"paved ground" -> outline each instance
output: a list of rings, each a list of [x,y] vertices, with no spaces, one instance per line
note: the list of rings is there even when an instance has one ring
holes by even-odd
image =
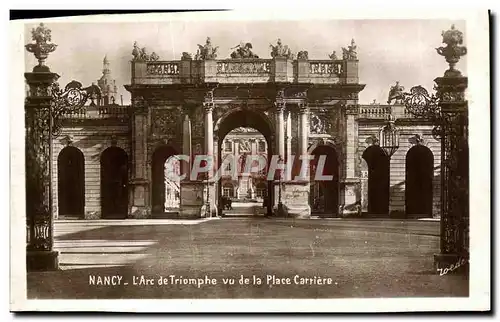
[[[222,219],[191,221],[166,220],[120,221],[88,221],[56,222],[56,249],[60,251],[61,270],[56,272],[28,273],[28,298],[88,299],[95,298],[333,298],[356,297],[433,296],[468,296],[468,280],[466,276],[454,275],[439,276],[433,269],[433,256],[439,249],[439,222],[425,221],[317,219],[305,220],[230,217]],[[294,279],[297,274],[299,278],[332,278],[329,285],[296,285]],[[191,284],[171,285],[170,275],[204,279],[205,285]],[[121,276],[120,285],[89,285],[110,276]],[[154,285],[134,285],[134,275],[136,282],[152,279]],[[159,277],[166,277],[169,285],[158,285]],[[248,285],[239,283],[240,275],[249,278]],[[216,280],[216,285],[206,285],[205,277]],[[234,278],[234,284],[225,285],[223,279]],[[291,284],[277,284],[278,280],[287,283],[286,277]],[[267,281],[267,275],[276,277]],[[256,283],[260,277],[262,284]]]

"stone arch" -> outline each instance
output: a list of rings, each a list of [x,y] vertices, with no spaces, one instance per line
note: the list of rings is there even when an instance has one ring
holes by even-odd
[[[242,107],[234,108],[222,115],[217,121],[214,127],[214,135],[217,139],[217,168],[220,169],[222,157],[222,143],[227,134],[234,129],[241,127],[247,127],[255,129],[263,135],[267,143],[267,160],[270,161],[273,154],[274,146],[273,147],[275,129],[274,124],[268,116],[264,112]],[[274,201],[274,187],[272,181],[268,181],[268,194],[267,198],[270,202],[267,203],[267,212],[268,214],[272,213]],[[222,186],[219,180],[217,187],[217,201],[222,194]]]
[[[101,204],[102,218],[111,219],[122,219],[127,217],[128,209],[128,155],[123,149],[116,146],[112,146],[107,148],[102,152],[100,157],[101,173]]]
[[[309,144],[308,150],[308,154],[312,156],[312,153],[317,147],[322,146],[327,146],[334,149],[336,153],[337,157],[337,161],[339,165],[339,167],[342,163],[342,149],[340,145],[336,144],[334,138],[329,138],[331,139],[324,139],[316,140]]]
[[[390,161],[389,159],[381,147],[377,145],[372,145],[363,152],[362,158],[366,161],[368,168],[368,213],[373,214],[387,214],[389,213],[390,165]]]
[[[340,161],[338,151],[333,143],[328,144],[329,143],[316,145],[308,152],[315,158],[311,162],[311,171],[310,169],[311,178],[310,203],[312,211],[318,213],[325,215],[338,215],[340,195]],[[326,156],[325,164],[322,173],[318,173],[321,169],[316,168],[319,160],[322,155]],[[328,180],[320,180],[319,174],[332,177]]]
[[[409,216],[417,216],[432,217],[433,195],[433,177],[434,157],[432,152],[428,147],[418,144],[408,150],[406,155],[405,180],[406,185],[405,192],[405,204],[406,214]]]
[[[269,147],[268,137],[271,137],[275,132],[275,127],[274,122],[272,122],[268,115],[261,111],[257,110],[250,109],[247,107],[238,107],[230,109],[226,112],[220,117],[218,119],[214,125],[214,136],[217,136],[219,140],[222,140],[229,131],[224,131],[224,124],[227,124],[228,119],[230,120],[240,116],[252,115],[253,117],[247,120],[241,120],[237,123],[245,123],[242,125],[236,126],[233,128],[242,127],[251,127],[257,130],[265,137]],[[264,122],[265,126],[260,123]]]
[[[73,146],[65,146],[60,152],[57,159],[58,183],[58,213],[59,217],[75,217],[80,219],[84,219],[85,195],[85,178],[84,165],[85,161],[83,152],[79,149]]]
[[[168,189],[172,190],[171,193],[175,195],[179,187],[175,186],[180,184],[171,178],[168,178],[166,171],[170,171],[166,167],[168,160],[173,160],[171,158],[179,154],[177,150],[174,146],[165,144],[158,144],[153,151],[151,158],[151,197],[152,213],[164,213],[166,210],[166,204]]]

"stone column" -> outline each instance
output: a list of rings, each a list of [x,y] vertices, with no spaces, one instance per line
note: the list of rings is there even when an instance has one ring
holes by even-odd
[[[205,154],[208,156],[213,157],[214,142],[213,135],[213,110],[214,106],[213,102],[205,102],[203,106],[204,108],[204,127],[205,133],[204,131],[205,137]]]
[[[26,259],[27,271],[58,270],[58,252],[53,250],[53,221],[52,210],[53,206],[52,193],[52,151],[53,101],[56,88],[54,86],[59,76],[51,71],[44,63],[49,54],[55,50],[57,45],[48,43],[51,31],[42,24],[31,32],[36,43],[26,45],[26,49],[34,54],[40,64],[33,68],[33,72],[25,73],[25,78],[29,88],[25,103],[25,123],[26,133],[25,140],[26,206],[27,232]]]
[[[149,198],[149,183],[146,172],[147,166],[147,153],[148,119],[149,107],[142,96],[137,96],[132,98],[132,127],[131,148],[132,160],[131,179],[129,183],[129,191],[130,195],[129,202],[129,217],[137,219],[144,218],[150,218],[151,212]]]
[[[282,101],[278,101],[274,103],[276,108],[275,114],[276,118],[276,128],[277,134],[276,147],[276,151],[281,158],[285,159],[285,128],[284,115],[285,103]]]
[[[286,158],[287,162],[293,162],[293,160],[291,160],[292,156],[292,111],[289,110],[284,113],[285,119],[285,130]],[[290,174],[292,169],[290,169]]]
[[[207,181],[213,177],[214,157],[213,151],[214,149],[213,118],[213,110],[215,106],[213,99],[213,91],[209,91],[206,95],[203,105],[204,113],[204,123],[205,145],[205,155],[210,158],[212,163],[209,171],[206,176],[207,182],[205,182],[204,202],[204,206],[202,210],[202,213],[209,217],[216,216],[217,214],[216,199],[216,187],[214,182],[209,182]],[[210,207],[207,211],[206,207]]]
[[[344,177],[341,181],[341,199],[339,213],[340,216],[348,216],[357,214],[361,207],[357,205],[360,200],[360,179],[356,175],[357,150],[358,130],[357,123],[355,118],[359,111],[359,105],[348,105],[345,110],[346,120],[345,133],[346,131],[345,138]]]

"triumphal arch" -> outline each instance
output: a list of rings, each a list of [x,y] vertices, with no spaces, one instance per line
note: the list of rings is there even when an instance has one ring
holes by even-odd
[[[252,52],[251,44],[242,44],[227,58],[221,58],[217,48],[208,37],[194,56],[184,51],[180,60],[162,62],[157,54],[148,52],[135,44],[131,66],[131,84],[124,86],[131,93],[132,103],[130,110],[131,151],[129,190],[129,216],[136,218],[150,217],[155,197],[151,188],[155,175],[151,160],[160,154],[164,160],[174,155],[188,155],[190,160],[181,162],[181,173],[189,173],[196,155],[212,155],[217,164],[221,163],[221,144],[228,132],[241,127],[254,128],[264,136],[267,143],[268,160],[275,154],[285,161],[300,155],[326,155],[326,171],[333,176],[326,203],[332,213],[343,214],[354,209],[361,199],[360,176],[356,171],[360,159],[357,154],[357,123],[355,119],[359,112],[358,95],[365,85],[359,84],[357,55],[354,41],[344,49],[341,58],[334,52],[325,59],[310,58],[305,50],[293,55],[288,47],[279,40],[271,47],[270,58],[260,58]],[[279,203],[285,216],[308,217],[311,213],[311,176],[296,180],[268,180],[267,213],[276,215]],[[194,178],[188,176],[180,181],[180,203],[179,218],[212,216],[218,213],[221,190],[220,183],[201,176]]]

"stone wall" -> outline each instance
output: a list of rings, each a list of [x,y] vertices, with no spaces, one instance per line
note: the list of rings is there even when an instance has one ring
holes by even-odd
[[[405,213],[405,188],[406,166],[406,156],[408,152],[415,144],[414,140],[415,135],[419,135],[423,140],[421,144],[429,148],[433,155],[434,170],[433,183],[433,217],[439,217],[440,209],[440,161],[441,153],[440,142],[433,138],[432,133],[432,126],[412,123],[402,124],[396,124],[400,134],[399,147],[390,160],[390,194],[389,209],[391,213]],[[374,136],[378,138],[384,123],[360,123],[358,130],[358,151],[357,149],[359,163],[358,174],[361,179],[362,195],[362,202],[363,210],[366,211],[367,185],[367,173],[366,162],[362,159],[363,152],[371,145],[366,141],[369,141],[369,137]]]
[[[85,219],[97,219],[101,217],[100,168],[100,157],[102,152],[108,147],[115,146],[122,148],[127,154],[130,162],[130,151],[128,133],[128,125],[107,126],[85,126],[65,127],[59,136],[53,139],[53,153],[52,157],[53,167],[52,175],[53,181],[52,192],[53,190],[53,212],[54,218],[58,218],[59,213],[58,208],[58,168],[57,166],[59,153],[68,145],[77,148],[83,153],[84,159],[85,193],[85,204],[84,209]]]

